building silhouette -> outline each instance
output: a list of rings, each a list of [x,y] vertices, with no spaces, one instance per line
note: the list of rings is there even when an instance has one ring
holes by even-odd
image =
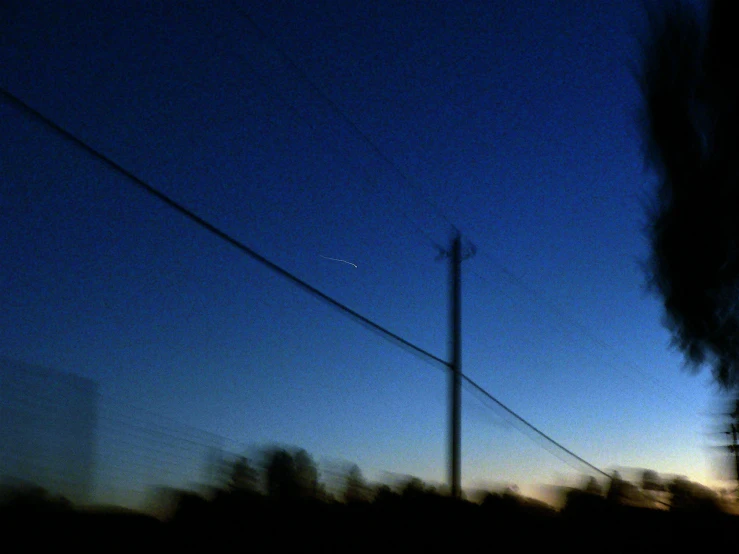
[[[91,380],[11,360],[0,358],[0,477],[6,486],[31,485],[43,487],[52,495],[64,497],[76,504],[86,504],[92,500],[95,463],[95,445],[97,421],[97,385]]]

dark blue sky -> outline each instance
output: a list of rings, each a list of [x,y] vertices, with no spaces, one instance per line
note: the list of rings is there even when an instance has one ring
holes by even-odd
[[[0,25],[0,85],[165,193],[307,282],[438,356],[447,357],[447,265],[436,260],[432,241],[447,245],[453,223],[477,246],[477,255],[463,264],[463,370],[506,404],[595,465],[648,467],[706,481],[715,477],[705,446],[713,401],[707,375],[688,376],[663,329],[659,303],[645,293],[639,263],[647,254],[642,203],[651,193],[655,177],[645,170],[636,120],[639,96],[630,68],[638,61],[637,36],[646,20],[638,0],[537,2],[193,2],[184,4],[140,2],[6,2]],[[318,457],[356,460],[371,478],[387,471],[446,480],[447,382],[444,372],[377,336],[209,234],[4,100],[0,105],[0,226],[0,355],[93,377],[106,397],[123,405],[141,406],[240,443],[283,442],[303,446]],[[468,392],[463,393],[463,484],[469,488],[487,482],[552,483],[574,471]],[[537,293],[518,286],[506,269]],[[252,26],[250,16],[271,39],[267,40]],[[357,268],[321,257],[348,259]]]

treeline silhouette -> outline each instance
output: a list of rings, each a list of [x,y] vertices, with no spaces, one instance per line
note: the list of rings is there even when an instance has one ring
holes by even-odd
[[[37,487],[6,487],[0,499],[0,526],[4,540],[25,550],[46,546],[70,546],[78,549],[123,548],[231,548],[235,550],[270,551],[316,548],[327,551],[405,549],[438,551],[444,548],[497,548],[505,546],[528,552],[551,547],[577,551],[631,552],[659,548],[704,548],[731,545],[738,529],[739,518],[728,513],[718,493],[682,478],[662,478],[654,471],[644,471],[640,483],[627,482],[615,473],[610,482],[585,481],[582,487],[564,490],[561,510],[520,494],[516,488],[485,492],[475,500],[454,500],[443,491],[411,476],[395,484],[369,484],[357,465],[346,466],[331,491],[321,477],[316,463],[305,450],[274,447],[264,450],[258,463],[242,456],[224,465],[218,483],[200,492],[160,488],[152,497],[151,510],[157,517],[134,512],[82,509]]]

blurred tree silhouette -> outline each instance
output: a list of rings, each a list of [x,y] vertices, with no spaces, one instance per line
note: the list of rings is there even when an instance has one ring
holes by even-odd
[[[398,501],[400,497],[400,495],[393,491],[389,486],[385,484],[381,484],[376,488],[374,496],[374,504],[382,506],[391,505]]]
[[[228,485],[228,489],[232,492],[244,492],[253,493],[257,491],[258,475],[255,469],[250,466],[248,460],[244,457],[239,457],[234,463],[231,469],[230,478]]]
[[[588,479],[586,484],[584,488],[584,493],[591,494],[601,496],[603,495],[603,491],[601,486],[595,478],[591,476]]]
[[[737,156],[739,150],[738,117],[739,81],[735,77],[738,58],[734,28],[733,3],[725,0],[710,0],[706,20],[686,3],[678,3],[660,15],[651,14],[651,31],[640,76],[644,97],[644,134],[647,145],[647,157],[657,168],[660,178],[658,194],[648,213],[651,254],[646,267],[649,284],[664,303],[666,324],[672,333],[674,343],[684,355],[688,366],[697,372],[705,363],[711,367],[715,381],[725,389],[736,389],[739,381],[739,198]]]
[[[641,483],[640,483],[642,495],[648,506],[655,508],[661,507],[663,508],[668,506],[668,503],[665,501],[664,494],[668,492],[667,486],[662,477],[656,471],[645,469],[641,475]]]
[[[347,503],[365,502],[369,500],[368,496],[368,487],[359,467],[355,464],[350,467],[347,473],[345,481],[344,500]]]
[[[305,450],[301,449],[295,454],[294,459],[298,494],[304,498],[319,498],[321,490],[318,478],[318,471],[315,462]]]
[[[652,470],[644,470],[642,473],[642,489],[646,491],[657,491],[659,492],[665,490],[665,487],[658,473]]]
[[[318,471],[315,463],[309,454],[304,450],[298,450],[294,455],[284,449],[280,448],[268,451],[265,467],[267,494],[277,500],[296,500],[302,498],[317,498],[323,495],[323,490],[318,481]]]
[[[670,510],[675,511],[698,513],[713,513],[721,511],[721,507],[719,495],[710,489],[697,483],[694,483],[682,477],[678,477],[666,486],[671,495]]]
[[[402,486],[401,495],[405,500],[420,500],[425,496],[427,492],[425,483],[420,478],[412,477]]]
[[[295,465],[292,455],[283,449],[275,449],[267,454],[267,460],[265,466],[265,473],[267,493],[269,497],[278,500],[294,499],[297,495],[297,483]]]
[[[71,502],[63,496],[55,495],[51,494],[48,490],[38,485],[31,483],[20,483],[10,486],[4,486],[0,487],[0,506],[14,509],[15,510],[38,509],[51,510],[69,510],[73,507]]]

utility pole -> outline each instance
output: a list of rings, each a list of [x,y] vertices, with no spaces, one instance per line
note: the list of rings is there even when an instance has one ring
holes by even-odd
[[[454,499],[460,498],[461,486],[461,260],[461,240],[460,235],[457,231],[452,241],[451,260],[451,319],[450,323],[451,341],[451,354],[450,367],[451,371],[450,404],[451,413],[450,422],[450,472],[451,494]]]
[[[735,409],[730,415],[731,419],[730,430],[725,433],[732,436],[732,444],[727,447],[734,455],[735,467],[736,475],[735,473],[735,478],[739,483],[739,447],[737,443],[737,435],[739,432],[739,426],[736,424],[739,419],[739,398],[735,404]]]
[[[461,498],[461,383],[462,379],[461,362],[461,262],[475,254],[475,248],[471,244],[467,251],[463,253],[460,233],[455,229],[450,252],[441,254],[450,258],[450,339],[451,353],[449,366],[450,370],[450,411],[449,478],[451,489],[451,496],[456,499]]]
[[[739,480],[739,450],[737,447],[737,433],[738,429],[736,424],[732,423],[730,426],[730,433],[732,436],[732,443],[729,447],[729,449],[734,455],[735,459],[736,479]],[[726,433],[729,434],[729,432]]]

